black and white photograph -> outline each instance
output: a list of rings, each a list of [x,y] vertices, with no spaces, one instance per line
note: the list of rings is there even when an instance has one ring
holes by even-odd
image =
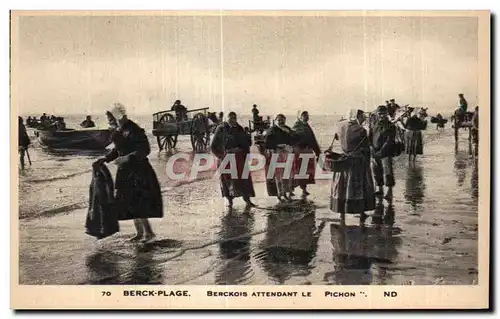
[[[324,12],[134,12],[63,12],[11,11],[11,121],[17,117],[18,140],[16,158],[10,165],[17,174],[17,210],[11,213],[18,227],[13,243],[17,250],[16,284],[22,286],[124,286],[143,285],[176,291],[176,287],[207,286],[216,294],[229,286],[326,286],[331,292],[354,286],[475,286],[488,283],[489,269],[482,266],[479,256],[488,257],[490,195],[490,124],[489,75],[489,50],[481,49],[481,17],[489,31],[489,12],[378,12],[339,14]],[[13,121],[11,135],[15,136],[16,125]]]

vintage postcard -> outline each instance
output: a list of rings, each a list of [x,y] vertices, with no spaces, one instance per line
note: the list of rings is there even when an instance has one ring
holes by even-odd
[[[481,309],[489,308],[490,250],[490,11],[11,11],[11,228],[11,308],[20,309]]]

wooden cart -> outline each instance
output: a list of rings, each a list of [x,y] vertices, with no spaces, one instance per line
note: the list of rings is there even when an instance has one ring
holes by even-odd
[[[160,151],[164,149],[169,151],[176,147],[179,135],[189,135],[190,137],[192,147],[195,152],[203,152],[208,149],[210,142],[210,125],[208,117],[208,107],[206,108],[195,109],[187,111],[183,118],[177,118],[175,112],[170,110],[158,112],[153,114],[153,135],[156,136]]]

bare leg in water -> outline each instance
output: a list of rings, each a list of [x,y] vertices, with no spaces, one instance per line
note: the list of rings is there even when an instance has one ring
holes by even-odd
[[[143,227],[145,233],[143,241],[146,242],[154,238],[155,236],[155,235],[149,222],[148,219],[142,219],[140,220]]]
[[[144,231],[141,222],[139,219],[134,219],[134,225],[136,229],[136,236],[133,237],[129,240],[133,241],[137,241],[139,240],[143,237]]]

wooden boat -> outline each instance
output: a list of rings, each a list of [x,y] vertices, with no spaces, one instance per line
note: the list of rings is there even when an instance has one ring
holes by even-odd
[[[70,129],[64,130],[37,130],[35,134],[41,146],[52,149],[68,149],[91,150],[100,150],[104,149],[111,144],[111,139],[112,131],[105,129],[80,129],[78,130]]]

